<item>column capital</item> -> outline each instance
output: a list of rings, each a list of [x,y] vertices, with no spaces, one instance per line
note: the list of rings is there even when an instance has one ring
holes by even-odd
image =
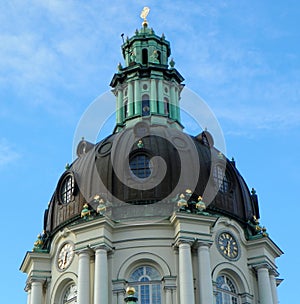
[[[240,294],[241,299],[243,304],[252,303],[253,301],[253,295],[252,295],[248,293],[244,292],[245,293]]]
[[[125,290],[126,284],[126,280],[122,279],[116,279],[118,280],[113,280],[112,283],[112,290],[114,294],[124,293],[123,294],[125,295],[126,288]]]
[[[165,290],[176,290],[177,286],[176,285],[177,276],[165,276],[162,278],[163,284],[164,291]]]
[[[261,269],[267,269],[269,271],[273,269],[273,267],[267,262],[263,262],[261,263],[252,265],[253,269],[257,271]]]
[[[94,252],[91,247],[87,246],[87,247],[76,249],[75,252],[78,256],[81,256],[86,254],[90,256],[91,256],[95,253]]]
[[[206,248],[204,247],[210,248],[212,246],[213,242],[214,241],[208,240],[204,240],[196,239],[193,244],[193,246],[194,248],[199,250],[201,248]]]
[[[179,239],[178,237],[173,245],[175,248],[178,247],[180,246],[178,245],[187,244],[191,247],[192,245],[193,247],[193,245],[195,241],[195,239],[189,238],[180,237]]]
[[[29,292],[31,289],[31,283],[30,282],[26,282],[26,284],[24,290],[25,292]]]
[[[278,277],[279,276],[279,272],[274,268],[273,268],[269,269],[269,271],[270,276],[273,275],[271,276]]]
[[[102,244],[98,244],[91,247],[91,249],[92,249],[96,252],[98,250],[105,250],[107,253],[113,251],[113,248],[107,244],[105,243],[100,243]]]
[[[34,283],[39,283],[44,284],[46,282],[46,278],[37,278],[34,277],[30,278],[30,279],[28,283],[31,285]]]

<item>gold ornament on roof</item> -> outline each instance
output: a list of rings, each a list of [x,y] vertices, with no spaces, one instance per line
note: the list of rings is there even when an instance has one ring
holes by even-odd
[[[143,21],[142,25],[146,27],[148,24],[147,20],[146,19],[150,11],[150,8],[146,6],[145,6],[142,11],[140,15],[140,16],[143,20]]]
[[[127,286],[126,293],[129,295],[134,295],[135,293],[136,292],[134,287],[129,286],[128,288]]]

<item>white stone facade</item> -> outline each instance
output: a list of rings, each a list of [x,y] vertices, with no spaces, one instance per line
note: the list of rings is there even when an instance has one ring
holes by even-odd
[[[28,252],[20,269],[28,274],[26,289],[28,296],[28,304],[54,304],[69,303],[92,304],[119,304],[124,303],[125,288],[129,285],[128,280],[133,271],[140,266],[148,266],[157,270],[160,277],[157,283],[160,287],[161,304],[202,304],[217,303],[218,292],[217,283],[217,278],[222,275],[235,285],[238,304],[277,304],[276,279],[277,273],[275,259],[283,253],[271,240],[268,236],[250,240],[246,240],[243,228],[234,220],[224,217],[219,217],[207,215],[199,215],[182,212],[174,212],[170,218],[158,221],[119,223],[114,222],[105,216],[66,227],[55,235],[49,253],[39,252]],[[231,233],[238,242],[239,254],[237,259],[231,260],[223,256],[217,248],[216,236],[223,231]],[[58,268],[56,260],[60,247],[67,242],[74,244],[75,255],[69,266],[62,270]]]

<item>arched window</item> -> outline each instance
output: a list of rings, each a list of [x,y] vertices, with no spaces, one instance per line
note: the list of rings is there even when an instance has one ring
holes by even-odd
[[[148,50],[146,49],[142,49],[142,64],[148,64]]]
[[[60,202],[63,204],[67,204],[72,201],[73,197],[74,189],[74,179],[72,175],[70,174],[66,176],[63,181],[60,190]]]
[[[124,117],[127,118],[128,114],[128,102],[127,98],[124,102]]]
[[[225,172],[225,170],[222,166],[218,165],[217,165],[214,167],[213,174],[214,181],[220,192],[226,193],[229,192],[230,184],[230,182]]]
[[[151,165],[150,158],[147,154],[143,153],[139,153],[132,156],[129,161],[130,168],[132,172],[136,177],[141,178],[146,178],[150,176],[151,174]]]
[[[145,94],[142,97],[142,116],[149,116],[150,114],[150,104],[149,95]]]
[[[216,281],[217,285],[217,289],[216,304],[239,304],[239,302],[237,290],[234,283],[230,278],[225,275],[222,275],[218,276]]]
[[[77,303],[77,286],[73,283],[69,285],[64,292],[61,303],[64,304],[73,304]]]
[[[169,102],[168,98],[164,98],[164,113],[165,115],[169,115]]]
[[[129,278],[128,283],[135,288],[136,292],[136,296],[138,297],[138,304],[161,304],[161,277],[158,271],[154,268],[150,266],[140,266],[134,270],[131,274]]]
[[[160,64],[161,62],[161,52],[159,51],[157,51],[157,59],[159,62]]]

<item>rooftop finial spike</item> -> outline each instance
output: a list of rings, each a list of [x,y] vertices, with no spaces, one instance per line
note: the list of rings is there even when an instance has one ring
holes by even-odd
[[[147,27],[148,25],[148,23],[146,19],[150,11],[150,8],[146,6],[145,6],[142,11],[140,15],[140,16],[143,20],[143,24],[142,22],[143,27]]]

